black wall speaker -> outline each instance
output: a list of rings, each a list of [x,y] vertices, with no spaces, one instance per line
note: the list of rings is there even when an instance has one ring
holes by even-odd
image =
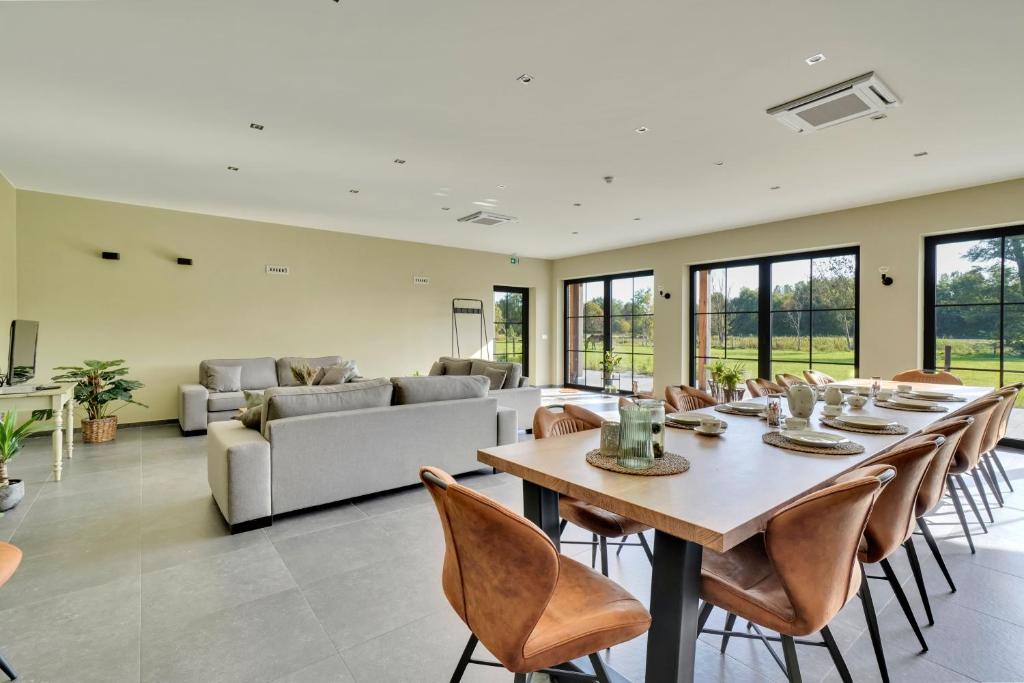
[[[120,260],[120,252],[104,251],[101,254],[102,258],[106,260]]]
[[[191,258],[179,257],[177,259],[177,263],[180,265],[190,266],[193,265],[193,261]]]

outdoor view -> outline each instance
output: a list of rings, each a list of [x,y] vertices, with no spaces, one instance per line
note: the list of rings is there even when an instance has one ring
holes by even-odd
[[[780,373],[800,375],[804,369],[814,368],[841,380],[856,376],[856,257],[853,253],[813,258],[763,260],[752,264],[703,268],[694,271],[694,346],[696,375],[702,388],[707,386],[707,365],[719,360],[742,367],[747,378],[758,377],[762,356],[769,353],[770,376]],[[760,286],[762,269],[767,269],[771,289],[770,310],[761,311]],[[761,324],[768,324],[771,343],[770,349],[759,349],[759,333]]]
[[[494,359],[498,361],[521,363],[528,366],[528,359],[526,349],[526,320],[528,315],[526,290],[496,287],[494,293]]]
[[[566,383],[600,389],[604,387],[606,377],[620,391],[632,392],[634,381],[640,391],[653,391],[654,348],[653,273],[634,276],[611,276],[566,284]]]

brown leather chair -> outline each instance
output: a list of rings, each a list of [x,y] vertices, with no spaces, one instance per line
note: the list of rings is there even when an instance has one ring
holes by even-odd
[[[783,509],[768,520],[764,532],[722,554],[704,549],[701,592],[705,602],[700,614],[700,631],[723,635],[722,649],[723,653],[730,637],[753,637],[743,632],[732,630],[737,616],[748,621],[762,641],[782,641],[789,681],[801,681],[794,638],[820,632],[823,640],[819,643],[800,643],[826,646],[843,681],[850,681],[850,675],[828,626],[831,620],[858,591],[862,572],[858,559],[858,547],[862,540],[871,510],[885,481],[894,478],[895,470],[887,465],[856,469],[841,482],[806,496]],[[729,612],[723,631],[702,628],[714,605]],[[758,625],[778,632],[778,638],[764,636]]]
[[[775,383],[786,389],[796,384],[803,384],[807,383],[804,378],[788,373],[779,373],[775,375]]]
[[[759,397],[773,395],[782,395],[786,394],[787,389],[778,384],[774,383],[769,380],[761,378],[755,378],[746,380],[746,385],[751,397]]]
[[[983,531],[987,534],[987,527],[971,492],[963,478],[963,474],[973,474],[980,493],[984,494],[977,471],[983,449],[986,444],[986,434],[991,420],[996,419],[1004,398],[993,392],[968,403],[950,414],[950,417],[971,415],[976,419],[962,437],[949,472],[947,487],[971,551],[975,554],[975,549],[969,526],[966,520],[960,498],[961,492],[966,499]],[[983,497],[983,501],[987,504],[987,497]]]
[[[998,482],[996,467],[1012,493],[1013,487],[999,458],[996,449],[1000,441],[1006,434],[1013,409],[1024,383],[1016,383],[1001,388],[992,393],[1000,396],[1004,399],[1003,403],[990,420],[984,439],[980,464],[982,473],[1001,506],[1005,503]]]
[[[20,564],[22,557],[22,551],[14,545],[4,542],[0,542],[0,586],[4,585],[11,577],[15,572]],[[10,664],[0,654],[0,669],[12,681],[17,678],[17,674]]]
[[[675,412],[683,412],[697,410],[719,404],[711,395],[697,388],[685,385],[666,386],[665,393],[666,403]]]
[[[825,373],[811,369],[802,371],[807,383],[808,383],[814,386],[819,386],[834,383],[836,379]]]
[[[458,683],[470,663],[489,664],[471,657],[480,641],[505,669],[515,673],[515,683],[525,683],[527,673],[540,672],[558,675],[555,665],[588,655],[596,673],[590,680],[607,682],[607,673],[597,652],[632,639],[648,631],[652,619],[646,608],[623,588],[581,564],[559,553],[546,535],[532,523],[489,498],[459,484],[441,469],[422,467],[419,476],[433,498],[443,526],[446,547],[442,572],[442,587],[450,604],[472,633],[451,680]]]
[[[962,385],[962,381],[956,376],[944,370],[933,370],[912,369],[897,373],[891,380],[901,382],[939,384],[956,385]]]
[[[567,496],[559,496],[560,531],[564,531],[568,521],[592,533],[592,542],[582,542],[592,547],[592,567],[596,562],[596,557],[599,549],[601,558],[601,573],[608,576],[608,545],[619,546],[619,552],[624,545],[642,546],[649,559],[653,564],[653,554],[644,534],[650,527],[599,507]],[[604,419],[589,410],[567,403],[561,414],[543,406],[534,413],[534,438],[540,439],[600,428]],[[629,536],[636,534],[640,544],[627,542]],[[610,538],[621,538],[621,541],[609,541]],[[581,543],[574,541],[562,541],[568,544]]]

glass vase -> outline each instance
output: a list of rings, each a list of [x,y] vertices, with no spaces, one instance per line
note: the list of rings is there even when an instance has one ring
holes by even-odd
[[[639,406],[649,409],[651,412],[651,422],[653,457],[657,459],[663,457],[665,449],[665,401],[657,399],[641,399],[637,401]]]
[[[650,408],[635,405],[620,408],[620,434],[617,464],[625,468],[641,470],[650,468],[654,463],[654,458],[652,434],[652,417]]]

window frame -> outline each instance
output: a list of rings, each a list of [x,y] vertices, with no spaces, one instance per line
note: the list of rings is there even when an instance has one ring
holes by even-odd
[[[523,302],[522,307],[522,319],[521,323],[522,329],[522,363],[524,375],[529,375],[529,358],[530,340],[529,331],[530,303],[529,288],[503,285],[494,285],[492,296],[497,293],[514,294],[518,294],[522,295]],[[497,338],[497,321],[494,321],[495,326],[494,333],[495,341]],[[495,345],[494,356],[495,360],[498,360],[498,354]],[[505,360],[504,362],[514,362]]]

